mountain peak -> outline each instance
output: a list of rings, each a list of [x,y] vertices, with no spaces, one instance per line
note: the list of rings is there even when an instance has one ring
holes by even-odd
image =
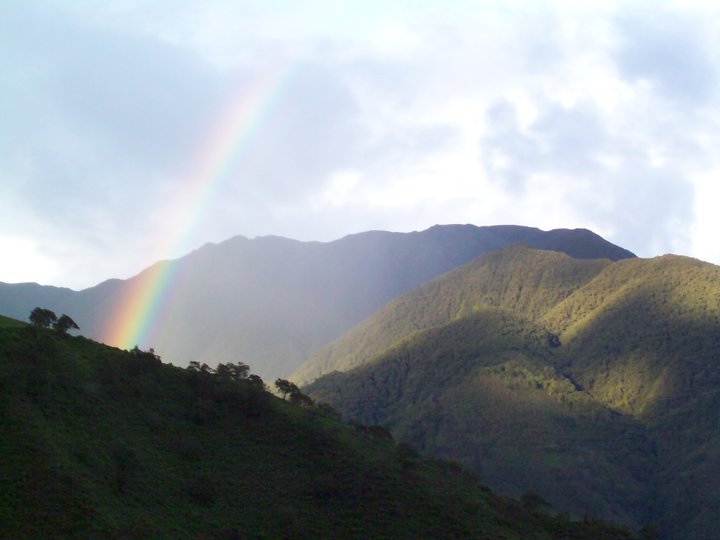
[[[211,243],[173,262],[173,282],[157,305],[164,308],[150,313],[122,313],[125,318],[143,320],[153,331],[138,337],[139,347],[153,347],[162,356],[181,366],[197,360],[212,366],[230,361],[241,361],[251,366],[260,376],[273,379],[290,375],[302,362],[395,297],[491,251],[519,241],[533,247],[564,252],[574,257],[617,259],[634,255],[588,232],[564,230],[547,231],[516,225],[489,226],[437,225],[425,230],[409,233],[370,231],[351,235],[329,242],[303,242],[278,236],[245,237],[239,235],[217,244]],[[109,281],[77,293],[69,291],[53,295],[41,287],[0,286],[0,302],[5,314],[23,319],[37,305],[72,315],[86,336],[102,341],[111,339],[107,329],[115,327],[119,303],[141,290],[140,283],[147,282],[147,270],[130,279]]]

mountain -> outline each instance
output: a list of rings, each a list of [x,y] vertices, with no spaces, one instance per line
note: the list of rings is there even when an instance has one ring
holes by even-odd
[[[317,400],[327,402],[352,419],[388,426],[397,438],[433,455],[454,459],[473,469],[486,484],[502,493],[516,494],[529,489],[544,494],[554,507],[573,514],[599,517],[635,525],[657,524],[666,539],[716,539],[715,516],[720,515],[720,454],[720,267],[672,254],[648,260],[582,261],[561,254],[512,246],[482,257],[390,302],[366,321],[330,345],[297,371],[292,380],[310,384],[303,389]]]
[[[307,384],[322,375],[336,371],[346,371],[367,362],[401,339],[419,330],[446,323],[469,314],[483,306],[497,306],[515,310],[528,316],[537,318],[565,297],[591,279],[612,263],[607,259],[578,260],[552,252],[532,250],[517,244],[486,255],[391,301],[372,316],[320,351],[310,360],[299,367],[291,378],[299,384]]]
[[[83,338],[66,336],[0,317],[0,523],[3,538],[199,538],[212,539],[269,538],[521,539],[536,540],[566,539],[629,540],[636,537],[626,530],[599,522],[576,521],[543,510],[543,499],[536,494],[526,494],[522,501],[496,496],[455,463],[422,457],[408,445],[399,445],[379,426],[344,425],[328,407],[285,401],[267,392],[256,378],[222,376],[222,371],[181,369],[161,362],[152,352],[118,350]]]
[[[564,252],[576,257],[617,259],[630,258],[633,254],[584,229],[543,231],[535,228],[515,226],[478,227],[471,225],[446,225],[414,233],[368,232],[349,236],[333,242],[302,242],[276,237],[247,238],[236,237],[216,245],[211,243],[176,261],[162,261],[129,280],[110,280],[80,292],[31,284],[0,284],[0,313],[24,320],[36,305],[69,314],[80,326],[82,334],[115,346],[116,329],[129,316],[154,329],[137,344],[142,348],[152,347],[161,355],[182,366],[196,360],[213,366],[221,362],[240,361],[250,365],[260,375],[269,379],[287,376],[322,347],[345,332],[393,298],[483,254],[519,241],[534,247]],[[121,306],[157,275],[174,277],[156,311],[150,308],[129,315]]]

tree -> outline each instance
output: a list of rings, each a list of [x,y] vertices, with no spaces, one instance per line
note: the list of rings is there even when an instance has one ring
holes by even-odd
[[[383,440],[387,442],[394,442],[394,438],[389,430],[383,426],[379,425],[370,425],[368,426],[363,426],[363,431],[368,434],[372,437],[378,440]]]
[[[36,307],[32,311],[29,317],[30,322],[35,326],[39,328],[47,328],[57,321],[57,316],[53,311],[44,308]]]
[[[215,371],[206,364],[207,363],[202,363],[202,364],[198,361],[190,361],[187,370],[191,372],[199,373],[203,375],[212,375]]]
[[[291,398],[295,395],[300,394],[299,388],[293,383],[284,379],[277,379],[275,382],[275,386],[284,400],[290,394]]]
[[[219,363],[215,371],[216,375],[222,380],[226,380],[239,381],[248,377],[249,367],[245,364],[240,362],[236,364],[231,363],[225,364]]]
[[[255,374],[250,374],[247,379],[251,387],[260,390],[265,391],[266,387],[264,382],[260,376]]]
[[[410,445],[406,443],[400,443],[396,448],[396,455],[399,462],[403,468],[411,468],[416,466],[420,457],[419,453],[415,448]]]
[[[295,404],[301,407],[311,409],[314,405],[314,400],[308,396],[302,393],[296,386],[295,390],[290,392],[290,401]]]
[[[62,314],[59,319],[53,323],[53,328],[61,334],[66,334],[70,329],[79,330],[79,327],[72,318],[65,314]]]
[[[328,404],[323,402],[317,405],[317,410],[324,415],[339,420],[341,419],[341,414],[334,408]]]

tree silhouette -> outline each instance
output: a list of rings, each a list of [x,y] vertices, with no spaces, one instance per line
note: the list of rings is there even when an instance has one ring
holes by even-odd
[[[275,386],[284,400],[289,395],[292,397],[300,393],[299,388],[293,383],[287,380],[278,378],[275,382]]]
[[[547,502],[544,498],[534,492],[528,491],[522,495],[521,500],[524,508],[529,511],[535,513],[548,511],[551,507],[551,504]]]
[[[249,373],[249,366],[239,361],[237,364],[230,363],[226,364],[219,363],[214,373],[222,380],[227,380],[238,381],[247,378]]]
[[[65,314],[62,314],[53,324],[53,328],[57,331],[62,334],[66,334],[70,329],[79,330],[79,327],[72,318]]]
[[[57,316],[53,311],[44,308],[36,307],[31,312],[29,319],[32,324],[37,327],[42,328],[47,328],[57,321]]]
[[[265,391],[266,387],[264,382],[260,376],[255,374],[250,374],[247,379],[252,388]]]
[[[289,397],[291,402],[299,406],[306,408],[312,408],[314,405],[314,400],[308,396],[304,394],[295,386],[295,390],[291,391]]]
[[[201,363],[198,361],[190,361],[187,370],[191,372],[199,373],[203,375],[210,375],[214,374],[214,370],[209,366],[205,363]]]

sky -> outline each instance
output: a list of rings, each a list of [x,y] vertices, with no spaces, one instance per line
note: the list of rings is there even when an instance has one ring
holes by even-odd
[[[366,230],[419,231],[438,223],[517,224],[548,229],[586,227],[645,258],[672,252],[720,264],[720,32],[720,6],[715,2],[474,1],[208,0],[12,0],[0,3],[0,282],[35,282],[80,290],[110,278],[128,278],[159,260],[179,257],[205,244],[240,236],[280,235],[301,240],[328,241]]]

